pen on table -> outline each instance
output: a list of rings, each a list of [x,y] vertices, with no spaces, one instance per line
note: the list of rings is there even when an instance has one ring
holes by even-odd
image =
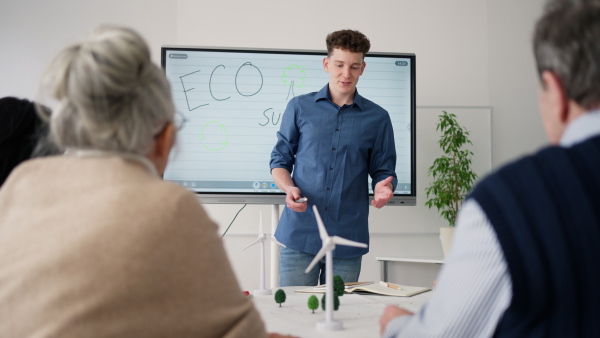
[[[399,286],[389,283],[381,281],[380,284],[384,285],[385,286],[389,287],[393,289],[400,290],[402,290]]]
[[[295,200],[296,203],[300,203],[307,202],[308,199],[305,197]]]

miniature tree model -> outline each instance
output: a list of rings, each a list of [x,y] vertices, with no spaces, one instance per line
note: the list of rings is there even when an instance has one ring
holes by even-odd
[[[313,311],[319,307],[319,303],[318,299],[315,295],[311,295],[308,300],[308,308],[311,309],[313,314],[316,313]]]
[[[334,284],[334,290],[335,294],[339,297],[343,296],[345,291],[345,285],[343,280],[340,275],[334,275],[334,280],[333,278]]]
[[[278,302],[279,306],[280,307],[282,306],[280,305],[286,301],[286,295],[283,289],[278,289],[275,294],[274,297],[277,304]]]
[[[335,295],[334,293],[334,298],[333,307],[334,311],[337,311],[339,309],[340,301],[339,303],[339,298],[336,293]],[[322,308],[325,312],[326,308],[326,294],[324,294],[321,301]]]
[[[468,138],[469,132],[457,122],[456,115],[443,111],[443,114],[439,116],[439,122],[435,130],[443,132],[438,142],[444,153],[441,157],[435,159],[433,164],[428,171],[428,175],[433,177],[434,181],[425,190],[428,199],[425,204],[428,208],[436,207],[441,217],[447,220],[450,226],[454,226],[457,213],[465,197],[471,190],[477,175],[472,171],[471,167],[473,152],[461,148],[466,144],[472,144]]]

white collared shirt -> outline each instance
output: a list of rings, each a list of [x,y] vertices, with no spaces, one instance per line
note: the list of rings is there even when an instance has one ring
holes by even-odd
[[[391,321],[387,326],[384,337],[487,337],[492,336],[502,316],[510,304],[512,297],[512,283],[503,252],[492,226],[487,217],[477,202],[470,198],[462,207],[459,213],[452,248],[438,277],[439,282],[437,287],[427,303],[414,316],[400,316]],[[561,138],[560,145],[566,148],[600,134],[600,109],[582,115],[570,123]]]

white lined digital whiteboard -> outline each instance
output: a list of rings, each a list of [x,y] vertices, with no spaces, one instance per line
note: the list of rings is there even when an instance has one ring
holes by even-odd
[[[270,154],[277,139],[276,135],[282,115],[289,100],[295,96],[317,91],[328,83],[328,74],[323,70],[322,61],[327,54],[323,51],[244,50],[193,47],[163,46],[161,56],[162,66],[170,83],[178,116],[186,122],[178,135],[178,140],[163,178],[176,182],[197,193],[205,203],[254,203],[281,204],[285,199],[272,180],[269,167]],[[368,54],[365,58],[366,68],[357,85],[360,94],[380,105],[390,113],[396,141],[398,187],[390,204],[406,205],[415,198],[415,153],[414,117],[415,111],[414,54],[382,54]]]

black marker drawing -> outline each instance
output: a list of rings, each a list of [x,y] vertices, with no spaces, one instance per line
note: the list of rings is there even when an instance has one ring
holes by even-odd
[[[214,96],[212,90],[212,81],[213,75],[217,68],[221,67],[225,68],[225,66],[221,64],[214,68],[211,74],[209,84],[209,89],[210,93],[213,98],[214,99],[218,101],[223,101],[229,99],[231,96],[228,97],[223,99],[219,99]]]
[[[273,111],[272,113],[271,120],[270,121],[268,116],[267,113],[268,110],[272,110],[272,108],[269,108],[264,111],[263,112],[263,116],[267,119],[267,123],[266,121],[265,124],[258,123],[260,124],[258,125],[265,126],[269,123],[269,121],[274,125],[276,125],[279,123],[282,114],[280,112],[277,121],[276,123],[275,120],[274,116],[275,112]]]
[[[254,65],[250,62],[246,62],[239,68],[236,74],[235,81],[236,90],[237,90],[240,95],[245,96],[251,96],[255,95],[261,91],[264,81],[262,74],[259,68]],[[254,67],[260,76],[261,83],[259,89],[255,92],[251,94],[245,94],[240,91],[238,84],[238,76],[243,67]]]
[[[194,107],[190,107],[190,105],[188,97],[187,92],[190,91],[194,90],[194,88],[186,89],[186,87],[184,81],[184,77],[186,77],[196,73],[200,72],[200,70],[194,72],[186,74],[187,75],[180,76],[181,84],[182,82],[183,91],[185,95],[186,99],[186,102],[188,106],[188,110],[191,111],[201,107],[204,106],[208,105],[209,104],[205,104]]]

